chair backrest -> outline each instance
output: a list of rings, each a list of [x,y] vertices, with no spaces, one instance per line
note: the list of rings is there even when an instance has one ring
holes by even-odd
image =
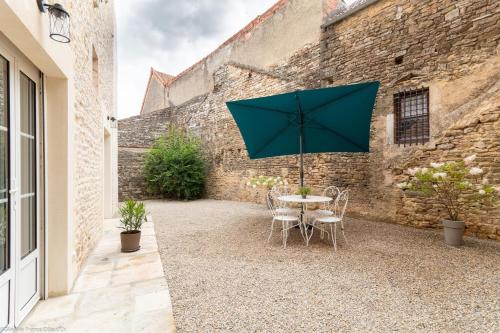
[[[335,206],[334,213],[335,211],[335,216],[341,219],[343,219],[347,207],[348,201],[348,190],[345,190],[339,194],[336,201],[335,202]]]
[[[339,188],[335,186],[330,186],[326,188],[325,188],[323,192],[323,196],[330,197],[334,200],[329,201],[324,204],[324,209],[327,210],[334,210],[335,208],[336,202],[339,196],[340,192]]]
[[[280,201],[276,199],[281,195],[280,192],[274,189],[270,189],[272,190],[269,190],[266,196],[266,199],[268,207],[272,215],[273,216],[277,216],[277,211],[276,213],[277,208],[280,208]]]
[[[272,188],[272,190],[278,191],[280,194],[281,195],[287,195],[289,194],[289,190],[287,185],[285,184],[277,184],[279,185],[274,185]]]

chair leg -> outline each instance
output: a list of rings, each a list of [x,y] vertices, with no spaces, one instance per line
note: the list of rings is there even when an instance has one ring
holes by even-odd
[[[287,240],[288,234],[287,236],[288,231],[287,228],[287,224],[284,220],[282,223],[283,245],[284,250],[286,247]]]
[[[332,244],[334,244],[333,231],[333,226],[334,225],[330,224],[330,235],[332,242]]]
[[[334,227],[334,248],[336,252],[337,250],[337,246],[336,233],[337,225],[335,222]]]
[[[270,240],[273,232],[275,219],[273,218],[271,226],[270,234],[269,234],[267,242],[269,243]]]
[[[341,224],[341,229],[342,235],[346,244],[348,245],[349,244],[346,237],[344,231],[344,227],[342,222]]]
[[[330,224],[330,228],[331,232],[332,241],[334,248],[335,251],[337,251],[336,240],[336,224],[332,223],[335,225]]]

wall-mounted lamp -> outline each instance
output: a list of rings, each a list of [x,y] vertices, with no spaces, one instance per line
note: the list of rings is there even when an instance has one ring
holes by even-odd
[[[111,116],[107,116],[107,120],[111,122],[110,127],[112,128],[116,128],[117,126],[117,120],[116,118]]]
[[[57,3],[53,5],[47,4],[45,0],[37,0],[37,4],[40,11],[44,13],[48,11],[49,15],[49,21],[50,29],[49,33],[51,38],[57,42],[66,43],[70,43],[70,17],[69,13],[65,10],[61,4]]]

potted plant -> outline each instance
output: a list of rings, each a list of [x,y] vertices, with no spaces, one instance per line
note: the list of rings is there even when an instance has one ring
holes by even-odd
[[[121,252],[134,252],[139,250],[140,248],[141,227],[143,222],[146,221],[146,211],[143,203],[132,200],[128,200],[119,208],[121,217],[120,221],[122,226],[118,227],[125,230],[120,233],[121,243]]]
[[[411,168],[406,171],[409,176],[409,181],[397,184],[400,189],[413,191],[420,195],[433,198],[436,202],[446,209],[448,215],[448,219],[443,220],[444,234],[445,243],[454,246],[459,246],[463,244],[463,235],[465,227],[465,223],[463,219],[467,213],[467,205],[474,203],[492,204],[499,189],[489,185],[482,169],[471,165],[477,156],[473,155],[455,163],[455,161],[440,163],[431,163],[429,167],[417,168]]]
[[[306,199],[309,194],[311,194],[311,188],[303,186],[304,187],[299,187],[298,192],[302,197],[302,198]]]

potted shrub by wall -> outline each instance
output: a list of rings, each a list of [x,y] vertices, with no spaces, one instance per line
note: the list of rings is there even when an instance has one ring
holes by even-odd
[[[146,221],[146,211],[143,203],[132,200],[127,200],[120,208],[121,219],[120,220],[121,224],[120,228],[125,230],[120,233],[121,243],[121,252],[134,252],[139,250],[140,248],[141,227],[143,222]]]
[[[488,184],[488,180],[484,176],[483,170],[477,167],[471,165],[477,156],[473,155],[459,161],[454,161],[442,163],[431,163],[429,167],[417,168],[411,168],[406,171],[409,176],[408,181],[397,185],[400,189],[413,191],[420,195],[432,198],[439,204],[446,209],[449,218],[442,221],[444,229],[444,237],[445,243],[454,246],[459,246],[463,244],[463,236],[465,228],[465,223],[463,220],[468,214],[468,208],[472,204],[490,204],[494,201],[496,196],[500,189]]]

